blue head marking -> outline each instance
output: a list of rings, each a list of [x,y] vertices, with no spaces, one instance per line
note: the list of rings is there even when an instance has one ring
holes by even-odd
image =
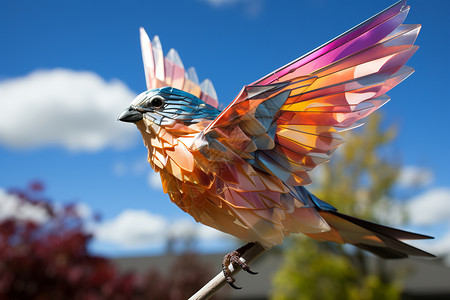
[[[207,104],[198,98],[191,94],[171,87],[164,87],[162,88],[149,90],[136,97],[131,104],[131,108],[142,113],[144,117],[160,125],[169,125],[176,121],[181,121],[187,124],[196,123],[205,120],[214,120],[219,114],[221,112],[217,109]]]

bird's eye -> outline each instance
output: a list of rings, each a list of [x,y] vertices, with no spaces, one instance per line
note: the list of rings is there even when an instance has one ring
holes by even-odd
[[[149,106],[151,106],[153,108],[161,108],[164,104],[164,100],[163,98],[159,96],[156,96],[152,98],[149,102]]]

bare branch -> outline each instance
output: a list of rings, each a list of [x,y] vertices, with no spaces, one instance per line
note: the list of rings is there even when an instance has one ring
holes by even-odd
[[[188,299],[191,300],[204,300],[208,299],[213,296],[216,292],[226,284],[226,280],[222,272],[217,275],[204,286],[195,294]],[[249,264],[256,259],[267,250],[257,243],[256,243],[244,253],[240,259],[245,263]],[[234,269],[232,265],[229,266],[230,270],[232,271],[232,275],[237,274],[242,268],[238,268]]]

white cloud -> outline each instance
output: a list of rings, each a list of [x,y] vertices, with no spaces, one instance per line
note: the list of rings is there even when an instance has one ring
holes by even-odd
[[[426,225],[424,226],[435,224],[439,222],[449,222],[450,218],[450,188],[435,188],[437,189],[432,189],[411,199],[407,205],[407,210],[412,224],[419,225]]]
[[[422,243],[427,250],[433,253],[442,254],[449,254],[450,246],[450,230],[448,230],[446,234],[442,237],[438,239],[433,243],[427,243],[430,244],[425,246],[425,244],[423,241]]]
[[[138,176],[142,175],[147,171],[152,170],[149,163],[148,162],[146,157],[144,157],[137,159],[133,160],[121,161],[117,161],[112,165],[112,169],[113,173],[117,176],[131,175]]]
[[[450,266],[450,226],[446,227],[448,228],[444,228],[444,232],[438,233],[434,231],[420,232],[421,233],[430,235],[435,237],[435,239],[429,240],[430,239],[420,240],[408,240],[407,243],[413,246],[433,254],[439,256],[443,257],[446,264]],[[413,228],[412,231],[417,233],[417,228]]]
[[[202,225],[198,225],[197,223],[197,235],[200,239],[209,241],[207,240],[226,239],[230,239],[231,236],[215,229],[208,226]]]
[[[433,179],[433,174],[431,170],[414,166],[406,166],[402,168],[398,178],[398,184],[402,187],[407,188],[411,188],[424,187],[432,183]]]
[[[215,6],[228,5],[233,4],[237,2],[237,0],[203,0],[206,2],[210,4]]]
[[[45,222],[49,219],[49,215],[44,207],[39,205],[33,205],[24,201],[16,195],[8,193],[4,190],[0,188],[0,220],[11,219],[19,220],[24,221],[32,221],[41,224]]]
[[[245,3],[250,2],[261,1],[259,0],[204,0],[202,1],[206,2],[211,5],[218,7],[220,6],[233,5],[240,3]]]
[[[202,225],[196,222],[191,219],[186,218],[184,219],[180,219],[175,221],[171,223],[168,229],[168,234],[173,237],[181,239],[185,237],[192,237],[207,241],[208,240],[212,240],[221,238],[228,237],[228,235],[210,227]]]
[[[219,8],[236,5],[242,5],[243,10],[247,15],[251,17],[255,17],[257,16],[262,12],[264,4],[264,0],[202,0],[202,1],[207,3],[214,7]]]
[[[183,241],[190,238],[199,243],[206,243],[210,247],[216,243],[220,245],[232,240],[230,236],[211,228],[195,222],[192,218],[186,218],[171,220],[161,215],[153,214],[144,210],[135,210],[131,209],[123,211],[116,218],[99,223],[95,222],[95,217],[89,205],[82,203],[77,203],[74,208],[78,215],[83,221],[83,226],[86,231],[94,234],[94,243],[113,245],[118,250],[135,250],[153,248],[163,248],[166,244],[169,238],[174,238],[178,241]],[[51,219],[44,207],[40,205],[32,205],[24,201],[19,197],[0,188],[0,221],[7,219],[27,221],[33,221],[39,224],[45,223]],[[57,212],[64,208],[60,203],[53,206]],[[111,252],[110,246],[108,249],[103,249],[102,252]]]
[[[160,174],[151,170],[148,176],[148,182],[150,186],[151,187],[155,189],[161,190],[162,188],[162,184]]]
[[[54,216],[49,215],[48,211],[45,206],[47,204],[43,202],[42,203],[32,204],[26,200],[22,199],[17,194],[12,194],[1,188],[0,189],[0,221],[11,219],[17,221],[31,221],[41,225],[52,220]],[[81,202],[75,204],[73,208],[75,213],[82,219],[84,228],[87,232],[91,232],[96,228],[95,217],[90,207],[86,204]],[[50,203],[51,207],[57,216],[58,214],[64,215],[64,206],[60,203]]]
[[[118,122],[117,117],[131,102],[135,95],[128,87],[118,80],[106,81],[93,72],[81,71],[75,71],[64,69],[36,71],[24,77],[7,80],[0,82],[0,143],[13,148],[29,148],[56,145],[72,150],[94,151],[109,147],[121,148],[126,147],[133,143],[136,138],[136,127]]]
[[[140,210],[125,210],[115,219],[100,224],[95,230],[95,238],[103,242],[107,242],[119,245],[125,248],[138,248],[152,244],[164,242],[165,234],[168,223],[164,217],[152,214],[146,211]]]
[[[125,249],[139,249],[149,247],[163,247],[169,237],[179,240],[186,238],[193,238],[200,242],[229,239],[229,236],[216,230],[197,223],[193,220],[185,218],[172,221],[160,215],[156,215],[143,210],[126,210],[120,214],[114,219],[105,222],[99,225],[94,230],[94,235],[97,242],[110,243]]]
[[[173,222],[170,224],[170,228],[168,228],[168,234],[170,237],[177,238],[192,237],[196,234],[197,228],[199,226],[189,219],[180,219]]]
[[[91,219],[93,216],[92,210],[91,209],[87,204],[80,202],[75,204],[75,210],[78,216],[83,219],[88,220],[86,219]]]

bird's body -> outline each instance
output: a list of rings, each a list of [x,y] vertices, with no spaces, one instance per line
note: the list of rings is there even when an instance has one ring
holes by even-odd
[[[186,124],[182,121],[176,121],[170,125],[160,126],[154,120],[144,119],[136,123],[144,138],[144,142],[149,151],[149,161],[154,170],[159,172],[164,190],[173,202],[199,222],[235,236],[244,241],[257,242],[267,247],[282,243],[284,237],[290,233],[317,233],[329,231],[329,226],[322,219],[313,206],[299,194],[295,197],[295,189],[287,185],[281,180],[254,166],[247,160],[226,150],[225,157],[212,158],[204,153],[208,150],[197,147],[208,143],[202,133],[213,120],[206,118],[195,123]],[[165,88],[167,93],[174,89]],[[180,90],[176,93],[183,94]]]
[[[121,116],[120,120],[135,123],[141,132],[148,151],[148,160],[155,171],[159,172],[164,190],[173,202],[197,221],[248,242],[257,242],[267,248],[282,243],[285,236],[291,233],[302,233],[318,240],[353,244],[383,257],[406,257],[410,255],[430,256],[430,254],[399,241],[403,239],[420,239],[429,237],[379,225],[341,214],[333,207],[312,195],[303,187],[311,182],[308,174],[316,165],[328,161],[330,155],[344,141],[338,132],[359,126],[358,121],[375,111],[390,99],[384,94],[412,73],[413,69],[403,65],[418,48],[413,45],[421,25],[402,25],[409,9],[403,0],[326,44],[244,88],[228,107],[219,112],[215,93],[209,82],[199,85],[195,74],[187,72],[184,78],[178,74],[184,69],[178,56],[172,49],[164,60],[159,39],[154,39],[152,45],[145,32],[141,31],[142,48],[148,86],[150,90],[139,95]]]

